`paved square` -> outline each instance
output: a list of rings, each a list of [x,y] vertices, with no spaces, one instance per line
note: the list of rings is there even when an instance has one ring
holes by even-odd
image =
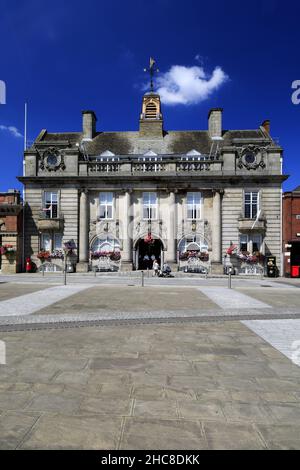
[[[68,286],[61,286],[61,276],[37,277],[34,283],[30,277],[12,277],[13,282],[0,283],[0,339],[6,345],[6,365],[0,364],[0,449],[298,449],[300,445],[300,367],[292,362],[296,351],[291,344],[300,340],[300,291],[296,284],[283,284],[277,281],[233,279],[233,290],[226,289],[227,279],[145,279],[145,287],[141,287],[139,277],[97,277],[86,275],[70,277]]]
[[[300,422],[300,368],[239,322],[206,323],[112,326],[5,332],[0,334],[7,346],[7,365],[0,366],[1,379],[0,390],[0,441],[2,449],[155,449],[233,449],[298,448],[300,444],[299,432]]]

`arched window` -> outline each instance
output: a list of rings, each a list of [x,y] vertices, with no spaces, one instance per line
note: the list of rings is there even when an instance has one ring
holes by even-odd
[[[183,253],[187,251],[199,251],[204,252],[208,251],[208,246],[205,240],[201,236],[197,235],[194,236],[186,237],[182,239],[179,243],[178,248],[180,253]]]
[[[157,107],[155,103],[151,101],[146,105],[146,107],[145,118],[152,119],[156,119],[157,115]]]
[[[114,238],[108,237],[98,237],[92,242],[91,249],[92,253],[97,252],[107,252],[120,251],[120,245],[118,240]]]

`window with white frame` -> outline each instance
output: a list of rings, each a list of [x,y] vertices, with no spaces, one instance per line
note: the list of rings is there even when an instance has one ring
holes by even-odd
[[[53,235],[49,233],[42,233],[40,242],[41,250],[43,250],[51,252],[55,250],[61,250],[62,248],[63,242],[63,234],[61,233],[54,233]]]
[[[261,252],[262,244],[262,236],[259,234],[240,234],[240,251],[245,252],[253,253],[256,252]]]
[[[111,192],[101,192],[99,195],[99,204],[100,202],[99,215],[100,219],[113,219],[113,193]]]
[[[201,219],[201,201],[202,197],[201,192],[188,192],[187,195],[187,219],[193,219],[191,220]]]
[[[53,243],[54,241],[53,246],[54,250],[62,250],[62,246],[63,236],[61,233],[56,233],[54,234]]]
[[[143,219],[152,220],[157,219],[157,196],[156,192],[144,192],[143,195]]]
[[[59,217],[58,216],[58,192],[56,191],[46,191],[44,192],[43,203],[43,212],[45,213],[45,217],[50,219]]]
[[[244,196],[244,214],[245,218],[250,219],[255,219],[257,215],[259,208],[259,192],[257,191],[245,191]]]

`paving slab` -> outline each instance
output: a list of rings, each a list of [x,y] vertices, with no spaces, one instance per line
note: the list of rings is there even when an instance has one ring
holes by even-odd
[[[76,286],[59,286],[51,287],[42,290],[40,289],[36,292],[29,293],[14,298],[10,298],[6,300],[2,300],[0,303],[0,316],[8,316],[29,315],[56,302],[60,299],[64,299],[73,295],[86,289],[87,285],[78,285]]]
[[[116,449],[118,444],[121,427],[121,418],[85,415],[47,414],[42,416],[20,445],[20,449],[43,449],[48,450],[63,449],[70,450],[85,449],[89,450],[104,449]]]
[[[268,304],[262,301],[257,300],[251,296],[244,294],[233,289],[229,289],[225,287],[221,287],[199,287],[199,290],[203,293],[216,304],[220,307],[224,309],[228,308],[233,309],[245,309],[249,308],[253,309],[272,308]]]
[[[140,449],[175,450],[195,449],[199,450],[203,449],[207,449],[207,443],[201,427],[198,421],[194,420],[172,420],[149,418],[126,418],[122,439],[120,445],[120,449],[129,449],[133,450]]]
[[[0,283],[0,302],[3,301],[13,298],[40,291],[47,289],[48,286],[42,285],[44,284],[32,283],[28,284],[16,283],[11,283],[5,282],[7,283]]]
[[[300,446],[300,426],[278,425],[262,425],[260,424],[256,426],[265,442],[266,442],[268,449],[275,450],[299,450]]]
[[[41,414],[30,412],[30,413],[18,411],[18,412],[13,411],[9,411],[0,415],[0,450],[13,450],[17,448],[18,444],[22,442],[25,437],[30,431],[39,418]]]
[[[203,425],[205,434],[208,444],[209,449],[216,450],[255,450],[266,449],[267,446],[254,426],[247,424],[230,423],[210,422],[206,421]]]

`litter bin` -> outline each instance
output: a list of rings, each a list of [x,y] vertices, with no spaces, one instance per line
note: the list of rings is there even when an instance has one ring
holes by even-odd
[[[270,257],[267,257],[267,276],[270,277],[277,277],[278,275],[278,269],[276,263],[276,257],[272,256],[268,256]]]

